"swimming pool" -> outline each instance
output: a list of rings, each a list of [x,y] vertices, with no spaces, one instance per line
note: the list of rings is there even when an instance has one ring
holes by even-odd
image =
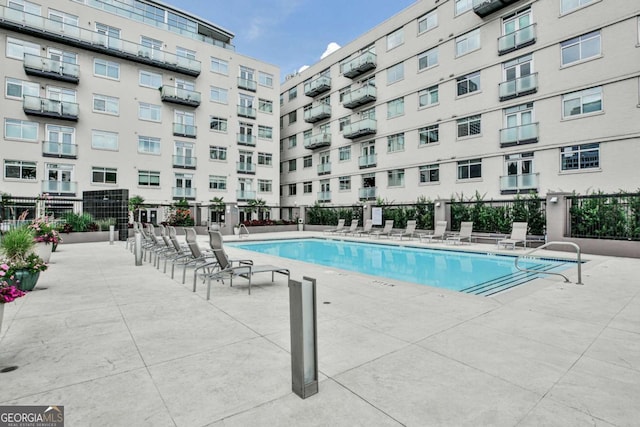
[[[514,256],[497,255],[483,253],[433,249],[314,238],[233,243],[227,245],[257,252],[365,274],[480,295],[488,296],[527,282],[536,278],[548,276],[536,273],[518,271],[514,266]],[[558,272],[570,267],[575,262],[543,259],[521,259],[518,264],[524,268],[533,270]]]

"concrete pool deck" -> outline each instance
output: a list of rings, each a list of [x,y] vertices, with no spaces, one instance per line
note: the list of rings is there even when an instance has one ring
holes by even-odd
[[[320,393],[303,400],[291,392],[288,290],[284,276],[254,275],[251,296],[243,279],[236,280],[233,287],[214,282],[211,301],[205,299],[206,286],[199,285],[196,294],[191,291],[191,273],[185,285],[147,264],[135,266],[134,257],[121,243],[62,244],[52,256],[50,269],[41,275],[36,291],[6,306],[0,337],[0,368],[18,366],[17,370],[0,374],[0,405],[64,405],[67,426],[402,426],[583,426],[638,426],[640,410],[640,259],[584,255],[582,287],[556,277],[542,278],[493,297],[482,297],[332,269],[227,247],[231,258],[252,258],[257,264],[273,264],[289,268],[294,281],[308,275],[317,279]],[[322,235],[308,232],[252,235],[254,239]],[[455,249],[497,252],[495,246],[472,244]],[[435,243],[422,246],[449,249],[453,246]],[[571,253],[544,252],[571,259]],[[566,272],[575,283],[575,268]],[[420,245],[416,240],[392,243]]]

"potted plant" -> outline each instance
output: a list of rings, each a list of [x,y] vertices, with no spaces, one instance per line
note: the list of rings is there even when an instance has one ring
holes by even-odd
[[[4,279],[10,286],[16,286],[23,291],[29,291],[34,288],[41,272],[47,270],[47,265],[38,255],[33,252],[35,242],[34,232],[28,227],[19,227],[11,230],[5,233],[0,243],[0,252],[4,258],[3,264],[7,264],[8,268],[5,272]]]
[[[3,313],[4,311],[4,304],[12,302],[17,299],[27,294],[19,289],[15,285],[11,285],[4,279],[9,277],[10,272],[10,268],[8,264],[4,263],[0,263],[0,332],[2,328]]]
[[[57,247],[57,246],[62,240],[58,231],[46,218],[37,218],[28,226],[34,234],[34,238],[38,254],[45,262],[49,262],[50,255]]]

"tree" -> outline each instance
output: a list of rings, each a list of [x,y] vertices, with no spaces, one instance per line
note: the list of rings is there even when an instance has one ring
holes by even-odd
[[[219,224],[221,222],[222,214],[224,213],[226,205],[224,201],[223,202],[223,197],[215,197],[210,200],[210,210],[214,213],[213,217],[215,218],[215,222]]]
[[[262,221],[262,210],[266,207],[266,203],[267,202],[262,199],[253,199],[248,202],[249,207],[248,211],[251,213],[255,213],[254,212],[258,214],[258,219]]]
[[[137,221],[140,221],[139,215],[139,211],[142,206],[144,202],[144,198],[138,195],[136,195],[128,199],[128,207],[129,211],[133,213],[133,214],[134,219],[135,221],[137,216]]]

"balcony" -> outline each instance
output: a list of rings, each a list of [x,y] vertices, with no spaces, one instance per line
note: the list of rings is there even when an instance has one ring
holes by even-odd
[[[319,76],[319,77],[309,82],[304,84],[304,91],[305,95],[310,97],[314,97],[331,89],[331,78],[327,76]]]
[[[365,187],[359,189],[359,200],[375,200],[377,196],[377,187]]]
[[[31,54],[24,54],[24,60],[23,64],[26,74],[77,84],[79,81],[79,66],[75,64],[63,62]]]
[[[500,188],[501,194],[510,194],[527,193],[533,190],[538,190],[539,173],[534,173],[532,174],[526,174],[502,176],[500,178]]]
[[[516,79],[503,82],[499,84],[499,92],[500,102],[518,97],[528,95],[537,92],[538,85],[537,80],[537,73],[533,73]]]
[[[42,193],[46,193],[50,195],[65,196],[75,196],[77,192],[77,182],[67,181],[48,180],[44,180],[42,183]]]
[[[504,148],[505,147],[534,143],[538,142],[538,122],[524,125],[501,129],[500,132],[500,146]]]
[[[483,18],[519,0],[473,0],[473,10],[479,17]]]
[[[330,146],[331,144],[331,133],[321,133],[312,136],[304,140],[304,147],[307,149],[315,149]]]
[[[377,98],[377,90],[375,86],[367,85],[360,88],[350,92],[344,95],[343,100],[343,106],[346,108],[352,109],[369,103],[375,101]]]
[[[256,164],[254,163],[242,162],[237,162],[237,169],[236,169],[238,173],[249,174],[255,174],[256,172]]]
[[[26,95],[23,98],[23,109],[25,114],[71,121],[78,121],[79,107],[77,103],[56,100]]]
[[[197,138],[197,126],[180,123],[175,123],[174,121],[173,126],[173,135],[176,136],[191,138]]]
[[[77,144],[73,144],[57,142],[53,141],[43,141],[42,151],[43,157],[53,157],[60,158],[77,159]]]
[[[201,102],[201,96],[200,92],[193,91],[189,90],[166,85],[161,87],[161,98],[163,102],[166,102],[183,105],[194,107],[198,107]]]
[[[362,169],[366,168],[375,167],[377,164],[377,156],[376,154],[372,154],[370,155],[360,156],[359,159],[359,168]]]
[[[237,115],[241,117],[243,117],[255,119],[256,117],[256,109],[249,107],[238,105],[237,108]]]
[[[343,137],[350,139],[355,139],[363,136],[375,134],[377,131],[377,123],[375,119],[365,119],[346,125],[343,129]]]
[[[173,199],[180,200],[182,199],[195,200],[196,196],[196,188],[174,187],[172,189],[172,195]]]
[[[372,69],[375,69],[377,65],[377,59],[376,54],[370,52],[366,52],[348,62],[344,63],[342,66],[342,72],[344,76],[352,79]]]
[[[196,157],[190,157],[178,155],[173,155],[173,167],[175,168],[192,169],[196,169]]]
[[[255,80],[238,77],[237,81],[238,87],[238,88],[254,92],[258,91],[257,90],[257,83]]]
[[[327,118],[331,117],[331,105],[323,103],[311,108],[304,111],[304,121],[308,123],[314,123]]]
[[[317,169],[318,176],[319,175],[323,175],[331,173],[331,163],[329,162],[325,163],[322,163],[318,164]]]
[[[317,193],[317,201],[321,203],[326,203],[331,202],[331,191],[322,191]]]
[[[253,135],[247,134],[238,133],[237,136],[237,142],[239,145],[252,146],[256,146],[256,139]]]
[[[536,24],[533,24],[503,36],[498,39],[498,54],[503,55],[521,48],[534,44],[536,41]]]
[[[255,191],[251,191],[237,190],[236,193],[236,200],[239,201],[255,200],[256,198],[256,193]]]
[[[62,22],[31,14],[4,6],[0,6],[0,27],[24,34],[32,35],[40,39],[45,39],[103,54],[118,58],[124,58],[138,63],[150,65],[192,76],[198,76],[201,71],[201,62],[196,60],[176,55],[168,52],[156,50],[136,43],[112,37],[86,29],[69,25]]]

